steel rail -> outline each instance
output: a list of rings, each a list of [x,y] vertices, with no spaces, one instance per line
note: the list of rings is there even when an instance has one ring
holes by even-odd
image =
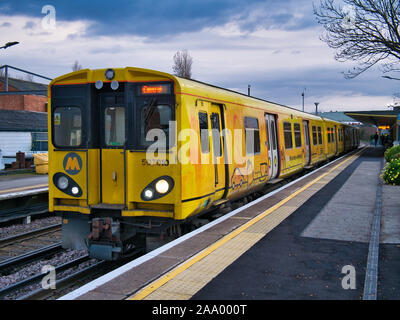
[[[36,237],[40,235],[43,235],[54,232],[61,229],[62,224],[55,224],[38,229],[30,231],[29,232],[16,235],[1,239],[0,240],[0,248],[6,247],[7,245],[12,244],[19,241],[25,240],[29,240]]]
[[[47,255],[56,253],[62,251],[61,241],[57,243],[35,250],[4,260],[0,262],[0,274],[4,273],[4,271],[12,267],[16,267],[22,264],[30,262]]]

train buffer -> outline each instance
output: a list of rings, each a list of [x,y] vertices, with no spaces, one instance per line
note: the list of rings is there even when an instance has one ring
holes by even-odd
[[[347,300],[400,299],[400,279],[398,272],[400,265],[400,206],[399,187],[383,185],[379,178],[383,163],[383,150],[363,148],[348,156],[343,157],[232,212],[205,226],[135,260],[68,294],[60,299],[161,300],[263,300],[288,299],[293,300],[334,299]]]

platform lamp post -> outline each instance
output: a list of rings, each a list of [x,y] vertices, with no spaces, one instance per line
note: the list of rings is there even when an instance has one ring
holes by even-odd
[[[304,113],[305,109],[305,96],[306,88],[304,88],[304,91],[302,93],[302,110]]]
[[[6,64],[5,69],[5,91],[8,92],[8,67]],[[4,45],[5,46],[0,47],[0,49],[6,49],[12,46],[18,45],[20,43],[16,41],[12,41],[14,42],[9,42]]]
[[[315,113],[317,117],[318,115],[318,107],[320,103],[318,102],[313,103],[315,104],[316,108],[316,112]]]

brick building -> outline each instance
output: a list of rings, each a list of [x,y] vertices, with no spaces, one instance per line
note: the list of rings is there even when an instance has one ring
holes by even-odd
[[[47,96],[42,95],[26,94],[14,94],[9,95],[0,95],[0,109],[13,110],[20,110],[40,112],[47,112]],[[39,83],[11,78],[8,78],[8,92],[19,91],[40,91],[47,90],[47,85]],[[0,77],[0,92],[5,90],[5,79]]]

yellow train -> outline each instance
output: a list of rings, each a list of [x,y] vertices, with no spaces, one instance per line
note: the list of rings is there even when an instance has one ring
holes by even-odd
[[[273,183],[359,146],[359,134],[358,129],[287,107],[196,81],[184,79],[165,73],[144,69],[128,67],[119,69],[82,70],[59,77],[51,82],[49,89],[49,131],[51,138],[49,142],[49,209],[63,216],[62,240],[64,248],[88,249],[92,257],[109,260],[117,259],[138,247],[143,247],[149,234],[162,236],[173,231],[177,233],[195,217],[266,187],[266,183]]]

